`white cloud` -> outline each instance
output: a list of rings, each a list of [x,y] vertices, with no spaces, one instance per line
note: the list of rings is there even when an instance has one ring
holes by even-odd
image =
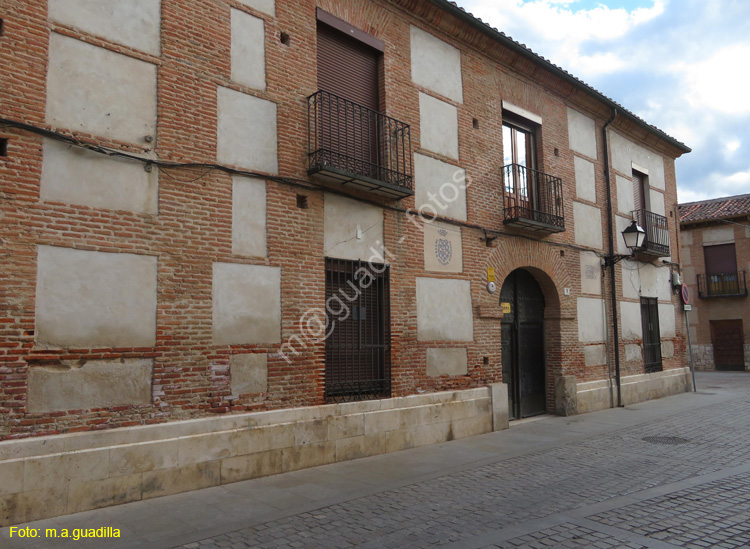
[[[717,173],[712,173],[704,178],[703,184],[692,188],[686,188],[678,184],[678,201],[681,203],[705,200],[716,197],[725,196],[730,196],[747,193],[750,186],[750,170],[737,172],[728,175]]]
[[[697,63],[678,63],[672,66],[672,70],[681,74],[687,89],[686,98],[693,107],[712,110],[727,114],[738,115],[750,114],[750,102],[747,98],[748,89],[750,89],[750,72],[744,69],[750,56],[750,43],[727,46],[720,49],[707,59]]]
[[[591,40],[613,42],[622,37],[635,27],[656,18],[665,11],[663,0],[654,0],[653,7],[636,9],[630,12],[622,8],[610,8],[602,4],[590,9],[574,9],[575,1],[539,0],[528,1],[518,0],[462,0],[461,4],[477,16],[489,22],[516,39],[523,41],[523,36],[535,36],[534,44],[529,47],[549,57],[555,63],[583,76],[616,72],[627,65],[627,60],[619,57],[613,53],[586,55],[581,52],[581,44]],[[549,45],[548,51],[553,53],[545,53],[543,47],[545,43]]]

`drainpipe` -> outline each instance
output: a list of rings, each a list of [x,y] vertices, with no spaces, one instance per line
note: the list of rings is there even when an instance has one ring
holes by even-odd
[[[617,108],[614,108],[612,117],[607,121],[602,130],[604,143],[604,171],[606,184],[607,198],[608,234],[609,257],[614,257],[615,253],[614,242],[613,213],[609,154],[610,154],[608,135],[607,128],[614,121],[618,114]],[[613,261],[610,265],[611,277],[611,297],[613,317],[614,354],[615,366],[615,377],[617,392],[617,406],[622,407],[620,366],[619,351],[618,318],[616,288],[616,267]]]

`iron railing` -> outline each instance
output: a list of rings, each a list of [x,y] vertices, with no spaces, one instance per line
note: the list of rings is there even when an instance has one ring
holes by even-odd
[[[565,229],[562,193],[562,179],[518,164],[510,164],[503,167],[504,190],[503,197],[504,223],[521,225],[536,230],[554,232],[559,232]]]
[[[667,218],[644,209],[631,212],[632,218],[645,230],[646,234],[643,245],[636,252],[662,257],[670,255],[670,238]]]
[[[413,192],[413,174],[410,126],[404,123],[326,91],[319,91],[308,98],[308,172],[313,173],[331,171],[357,179],[362,178],[367,181],[380,182],[394,188]]]
[[[748,297],[748,292],[746,282],[746,275],[745,271],[739,271],[730,273],[697,275],[698,289],[699,298],[724,297]]]
[[[325,397],[328,402],[338,402],[391,397],[391,363],[389,291],[389,267],[382,265],[377,266],[361,261],[354,261],[326,258],[326,279],[325,284],[327,317],[325,349]]]

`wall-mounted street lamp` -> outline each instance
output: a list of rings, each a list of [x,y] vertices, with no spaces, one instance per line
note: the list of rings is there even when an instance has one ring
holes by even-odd
[[[631,224],[625,229],[621,233],[624,239],[626,247],[632,252],[628,255],[624,255],[618,254],[604,257],[604,263],[605,267],[609,267],[617,263],[622,260],[634,257],[636,251],[642,247],[646,236],[646,231],[633,220]]]

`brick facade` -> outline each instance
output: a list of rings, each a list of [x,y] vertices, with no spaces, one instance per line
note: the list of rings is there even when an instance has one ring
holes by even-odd
[[[0,138],[8,139],[8,156],[0,159],[0,240],[4,257],[0,289],[0,440],[148,424],[203,416],[324,404],[324,342],[307,343],[290,364],[278,351],[298,331],[301,317],[324,304],[324,189],[307,175],[307,97],[316,92],[316,6],[385,42],[381,100],[383,112],[410,125],[414,152],[467,170],[467,221],[448,220],[461,228],[464,267],[459,275],[425,271],[422,220],[410,221],[405,210],[420,208],[413,196],[394,202],[352,190],[349,195],[384,208],[384,242],[391,268],[392,396],[480,387],[503,381],[498,297],[486,293],[487,267],[494,267],[498,289],[515,268],[530,269],[545,294],[547,409],[554,412],[556,378],[571,375],[583,382],[607,378],[608,365],[585,366],[585,343],[580,342],[577,300],[582,296],[581,251],[608,255],[603,129],[613,107],[582,84],[572,85],[548,65],[509,48],[429,2],[418,0],[277,0],[273,15],[238,0],[162,0],[160,54],[148,53],[49,19],[46,2],[0,0],[5,32],[0,39],[1,116],[91,144],[167,162],[217,164],[218,86],[273,103],[277,108],[278,173],[261,173],[255,178],[267,182],[267,257],[240,257],[232,251],[232,173],[207,166],[187,167],[149,166],[158,172],[158,214],[140,213],[47,200],[40,196],[43,156],[43,136],[15,125],[0,125]],[[41,345],[35,337],[38,251],[40,246],[157,257],[156,344],[146,347],[76,347]],[[157,71],[156,134],[154,144],[123,142],[70,127],[53,127],[47,122],[49,42],[54,32],[155,66]],[[505,227],[502,213],[502,100],[519,106],[544,119],[537,146],[539,170],[562,178],[566,231],[545,236]],[[212,340],[212,265],[218,263],[269,266],[281,269],[281,343],[217,345]],[[113,364],[132,359],[153,359],[150,404],[35,412],[28,410],[29,369],[66,370],[97,360]],[[419,341],[417,330],[416,280],[419,276],[470,281],[474,334],[471,342]],[[413,25],[461,51],[463,102],[456,102],[412,82],[409,32]],[[231,79],[231,8],[264,20],[266,89],[260,90],[238,84]],[[674,159],[687,150],[622,113],[609,129],[664,160],[664,198],[673,252],[678,246]],[[420,148],[419,92],[427,92],[458,109],[459,161]],[[585,158],[594,164],[596,201],[576,197],[575,156],[582,156],[570,148],[568,108],[594,120],[597,156]],[[233,354],[267,354],[267,391],[232,397],[229,363]],[[427,348],[466,347],[468,359],[467,375],[428,377],[425,367]],[[576,239],[575,202],[600,210],[602,248],[583,247]],[[664,370],[682,367],[686,346],[683,319],[677,315],[672,357],[664,359]],[[599,296],[606,306],[607,356],[613,360],[608,273]],[[623,375],[643,373],[643,362],[626,361],[625,343],[640,344],[637,340],[622,340],[619,351]],[[623,301],[622,278],[618,274],[616,295]],[[675,295],[661,303],[679,306]],[[282,32],[288,34],[289,44],[280,42]]]

